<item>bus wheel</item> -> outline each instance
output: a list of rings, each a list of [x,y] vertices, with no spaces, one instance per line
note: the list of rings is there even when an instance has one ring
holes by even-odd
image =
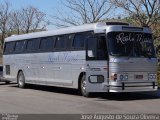
[[[17,80],[18,84],[18,85],[20,88],[24,88],[25,86],[25,79],[24,75],[22,71],[21,70],[18,74]]]
[[[9,84],[11,82],[9,81],[5,81],[6,84]]]
[[[89,97],[90,95],[90,93],[86,91],[86,76],[85,75],[81,78],[80,91],[81,89],[81,94],[85,97]]]

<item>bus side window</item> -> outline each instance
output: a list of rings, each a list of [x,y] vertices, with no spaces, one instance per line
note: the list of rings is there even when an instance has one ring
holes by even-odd
[[[27,43],[27,51],[31,51],[32,49],[32,40],[28,40]]]
[[[70,50],[72,46],[72,42],[74,38],[75,34],[68,34],[64,37],[66,37],[66,44],[67,50]]]
[[[46,38],[41,38],[40,46],[40,50],[51,50],[52,52],[54,45],[55,41],[55,37],[44,37]]]
[[[73,40],[72,47],[77,49],[80,48],[84,48],[85,43],[84,45],[85,36],[82,34],[76,34]]]
[[[87,39],[87,55],[88,53],[87,57],[88,59],[99,60],[107,60],[108,56],[107,58],[108,54],[107,51],[107,47],[106,40],[104,36],[99,36],[95,37],[91,37]]]
[[[5,54],[10,54],[14,52],[15,44],[15,42],[7,42],[6,44],[5,42],[4,53]]]
[[[92,59],[95,59],[97,56],[96,52],[97,54],[97,48],[96,50],[97,46],[97,39],[93,37],[92,37],[88,39],[87,40],[87,51],[88,55],[87,56]]]
[[[26,46],[28,52],[29,50],[30,52],[34,51],[38,51],[39,47],[39,39],[30,39],[32,40],[28,40],[27,43],[27,48]]]
[[[65,41],[66,43],[66,40],[64,36],[58,36],[56,40],[55,47],[57,49],[65,49],[66,45]]]
[[[15,52],[18,53],[24,52],[24,51],[26,47],[26,41],[17,41],[15,47]]]
[[[107,47],[106,40],[104,36],[99,36],[98,39],[97,43],[98,41],[97,46],[97,56],[99,59],[103,59],[107,58]]]

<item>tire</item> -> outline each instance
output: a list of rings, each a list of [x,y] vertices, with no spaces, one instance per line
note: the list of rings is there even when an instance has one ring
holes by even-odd
[[[17,80],[19,88],[25,88],[25,77],[22,71],[21,71],[18,73]]]
[[[81,78],[80,85],[80,91],[81,95],[83,95],[85,97],[90,97],[90,95],[91,93],[86,91],[86,76],[85,75]]]
[[[5,81],[6,84],[9,84],[11,82],[9,81]]]

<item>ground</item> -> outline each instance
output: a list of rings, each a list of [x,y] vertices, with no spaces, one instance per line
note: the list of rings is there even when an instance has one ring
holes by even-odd
[[[42,86],[30,85],[25,89],[21,89],[17,87],[17,84],[14,84],[6,85],[2,83],[0,85],[0,113],[7,113],[24,114],[22,113],[29,114],[79,114],[108,113],[115,113],[113,114],[120,113],[118,114],[125,113],[132,113],[136,114],[143,113],[160,113],[160,91],[154,92],[137,93],[117,94],[100,94],[102,93],[93,94],[91,98],[86,98],[82,96],[77,95],[77,91],[76,90],[68,89],[53,87]]]

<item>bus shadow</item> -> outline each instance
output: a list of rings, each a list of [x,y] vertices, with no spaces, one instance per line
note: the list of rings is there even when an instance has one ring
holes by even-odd
[[[160,88],[158,91],[154,92],[146,92],[130,93],[93,93],[90,98],[99,98],[94,100],[96,101],[106,101],[110,100],[119,101],[129,101],[142,100],[159,99],[160,99]],[[78,91],[78,90],[67,88],[55,87],[51,86],[35,85],[29,84],[24,88],[27,89],[37,90],[41,91],[50,92],[69,95],[79,96]],[[18,89],[18,85],[14,83],[13,84],[11,87],[17,87]]]
[[[0,86],[3,85],[7,85],[5,86],[12,85],[16,84],[17,83],[12,83],[0,82]]]
[[[159,90],[155,92],[139,92],[135,93],[137,92],[133,93],[100,93],[99,95],[95,94],[94,97],[99,98],[101,98],[95,101],[105,101],[109,100],[120,101],[129,101],[144,100],[159,99],[160,99],[160,90]]]
[[[27,84],[25,88],[26,89],[38,90],[39,91],[51,92],[63,94],[73,95],[77,95],[78,97],[78,91],[74,89],[69,88],[65,88],[59,87],[49,86],[39,85]],[[18,85],[14,85],[14,86],[11,87],[17,87],[18,89]]]

